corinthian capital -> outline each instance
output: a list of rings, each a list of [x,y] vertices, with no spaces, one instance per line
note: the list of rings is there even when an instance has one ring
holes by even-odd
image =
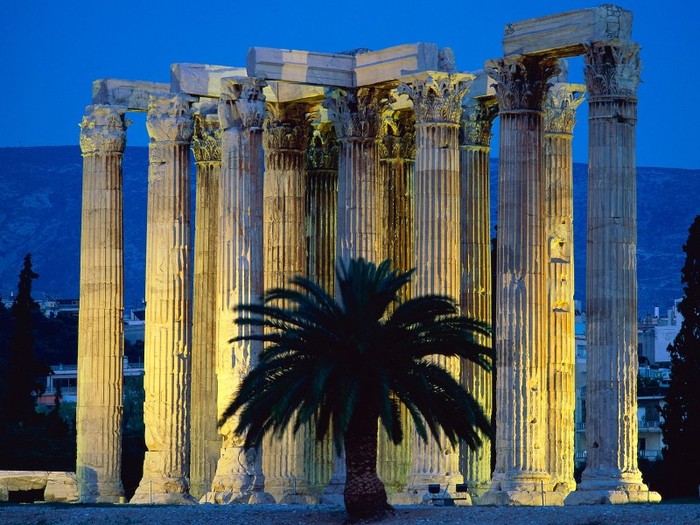
[[[572,134],[576,119],[576,110],[584,100],[585,86],[576,84],[557,83],[552,86],[548,93],[545,104],[544,110],[544,120],[545,132],[549,133]]]
[[[146,125],[148,133],[152,141],[160,142],[189,143],[192,136],[192,122],[190,106],[187,97],[180,95],[175,95],[171,97],[150,97]]]
[[[415,116],[413,112],[409,111],[396,111],[389,114],[383,119],[380,132],[379,150],[380,158],[385,159],[415,159]]]
[[[329,110],[329,116],[333,121],[338,139],[341,140],[351,138],[375,139],[379,133],[381,114],[393,100],[389,88],[367,87],[347,89],[337,89],[329,90],[322,105]]]
[[[557,59],[542,58],[527,56],[519,56],[510,58],[495,60],[486,68],[489,75],[496,80],[494,86],[498,100],[500,111],[525,110],[542,111],[546,94],[550,86],[548,81],[560,72]]]
[[[261,129],[265,118],[265,96],[262,89],[267,85],[264,80],[256,78],[238,77],[222,79],[220,101],[218,110],[222,129],[237,128]]]
[[[336,171],[338,167],[338,145],[334,128],[332,124],[328,122],[323,122],[313,126],[315,127],[308,147],[306,153],[306,166],[307,170],[321,170]]]
[[[637,88],[640,81],[641,62],[639,56],[639,45],[631,42],[616,43],[608,42],[601,42],[586,45],[584,76],[588,92],[590,97],[607,96],[624,98],[631,97],[636,97]]]
[[[471,87],[471,83],[475,77],[469,74],[455,74],[435,72],[418,75],[410,82],[400,84],[397,89],[398,94],[406,94],[412,100],[416,117],[416,124],[433,123],[443,123],[458,124],[461,116],[461,101]]]
[[[266,103],[267,117],[264,123],[263,143],[266,151],[281,150],[293,150],[303,152],[308,143],[310,128],[310,120],[309,105],[297,103]]]
[[[473,146],[490,146],[492,123],[498,112],[498,108],[495,100],[485,101],[480,101],[471,97],[462,108],[462,114],[460,124],[460,132],[459,141],[460,145]]]
[[[126,141],[126,128],[130,123],[124,119],[125,108],[103,105],[92,105],[86,107],[86,112],[80,124],[80,145],[83,155],[114,152],[119,153],[123,152]]]
[[[214,114],[195,114],[193,118],[193,126],[192,149],[196,162],[221,162],[221,129],[219,123],[218,116]]]

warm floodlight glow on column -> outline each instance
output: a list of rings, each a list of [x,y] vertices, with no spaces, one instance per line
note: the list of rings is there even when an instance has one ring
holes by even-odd
[[[490,214],[490,149],[492,123],[497,113],[496,101],[492,97],[486,100],[468,98],[463,108],[460,126],[460,174],[461,196],[460,206],[461,220],[460,229],[461,281],[460,306],[464,315],[492,325],[491,227]],[[471,493],[481,495],[487,490],[491,477],[491,439],[480,433],[484,445],[473,451],[463,444],[460,453],[460,468]],[[471,361],[463,360],[461,384],[473,395],[488,417],[493,413],[493,387],[492,374]],[[484,345],[492,342],[480,336]]]
[[[79,330],[78,341],[78,383],[76,415],[77,444],[76,471],[80,502],[118,502],[123,493],[121,478],[123,367],[123,194],[122,159],[126,139],[124,115],[125,108],[95,105],[88,106],[81,124],[80,142],[83,158],[83,175]]]
[[[500,127],[496,288],[496,425],[496,465],[490,489],[478,501],[484,504],[506,504],[541,505],[545,496],[544,491],[551,490],[550,476],[546,471],[546,372],[545,241],[544,237],[543,106],[548,87],[548,80],[558,72],[557,60],[528,57],[513,57],[492,62],[488,74],[496,80],[495,88],[499,106]],[[549,493],[546,499],[547,504],[561,503]]]
[[[397,92],[407,94],[413,103],[416,119],[416,131],[414,253],[416,271],[413,289],[414,296],[441,294],[457,299],[460,293],[460,185],[458,137],[461,114],[461,101],[471,85],[472,75],[431,72],[416,76],[407,84],[401,84]],[[412,467],[406,492],[422,500],[428,493],[428,484],[453,485],[463,482],[459,470],[459,450],[452,447],[442,433],[438,444],[431,434],[426,444],[414,431]],[[458,358],[439,358],[438,362],[459,381],[461,366]]]
[[[149,155],[146,260],[146,319],[144,349],[144,417],[146,450],[142,478],[131,503],[191,503],[195,501],[189,494],[189,427],[190,345],[191,328],[190,321],[190,140],[192,136],[192,123],[188,99],[180,95],[151,99],[146,124],[150,138]]]

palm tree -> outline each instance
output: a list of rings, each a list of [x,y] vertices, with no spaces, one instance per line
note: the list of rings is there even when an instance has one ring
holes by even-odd
[[[437,438],[440,427],[453,447],[461,437],[473,449],[481,444],[477,429],[491,436],[490,423],[479,405],[447,371],[428,357],[433,356],[462,357],[489,368],[491,351],[476,342],[476,334],[489,335],[488,326],[458,315],[456,304],[448,297],[433,295],[411,299],[397,306],[398,291],[410,281],[412,271],[401,273],[391,269],[389,260],[377,265],[358,259],[337,268],[338,302],[312,281],[298,276],[291,280],[292,288],[276,288],[265,293],[262,304],[239,305],[237,324],[265,328],[256,334],[242,336],[234,340],[262,341],[266,344],[257,364],[243,380],[231,403],[223,414],[220,424],[240,410],[236,433],[245,436],[245,447],[256,447],[268,431],[278,436],[291,424],[294,431],[314,420],[319,441],[331,430],[337,451],[344,445],[347,471],[344,498],[347,512],[352,520],[381,517],[391,510],[384,487],[377,475],[377,433],[379,420],[395,444],[402,442],[401,404],[407,408],[422,439],[428,440],[427,429]]]

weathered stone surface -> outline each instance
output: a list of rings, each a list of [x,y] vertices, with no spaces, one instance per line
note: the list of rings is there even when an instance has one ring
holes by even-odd
[[[79,494],[77,481],[75,473],[69,472],[49,472],[48,474],[46,486],[44,494],[44,500],[48,502],[77,502],[79,499]]]
[[[543,135],[543,107],[547,81],[557,72],[556,61],[525,58],[497,61],[488,73],[497,79],[496,90],[499,104],[500,130],[498,213],[498,243],[496,273],[496,402],[496,464],[491,485],[488,492],[478,499],[480,504],[540,504],[535,496],[541,492],[551,490],[549,475],[546,471],[545,374],[546,351],[544,230]]]
[[[280,80],[325,86],[348,87],[354,87],[353,69],[355,62],[354,57],[350,55],[312,52],[299,50],[252,47],[249,51],[247,57],[247,71],[249,77],[260,77],[272,80]]]
[[[190,189],[189,150],[192,133],[192,122],[188,100],[180,94],[165,98],[152,98],[147,119],[147,127],[151,141],[149,147],[149,183],[147,217],[146,285],[145,296],[147,304],[144,349],[144,417],[146,450],[142,478],[131,503],[192,503],[196,500],[188,494],[190,353],[191,335],[190,312]]]
[[[462,314],[492,326],[492,302],[490,200],[490,165],[489,160],[492,122],[497,113],[496,103],[486,97],[464,99],[460,127],[460,183],[461,187],[460,210],[460,236],[461,276],[460,305]],[[472,450],[463,443],[460,452],[460,469],[472,495],[481,495],[488,487],[491,477],[491,440],[482,434],[483,445],[478,450]],[[480,404],[488,418],[493,414],[492,374],[481,367],[465,360],[462,364],[461,382]],[[491,346],[491,339],[481,337],[480,342]]]
[[[166,96],[170,91],[170,85],[165,83],[160,83],[144,81],[137,81],[114,79],[109,78],[97,80],[93,82],[93,96],[92,100],[93,104],[97,104],[117,106],[123,106],[131,111],[147,111],[149,106],[149,101],[151,96]]]
[[[8,491],[22,491],[44,489],[46,486],[49,474],[49,471],[0,471],[0,486],[2,486]]]
[[[220,93],[221,79],[228,77],[240,77],[246,75],[246,68],[242,67],[236,67],[213,65],[186,63],[176,63],[171,65],[171,82],[170,87],[173,93],[182,93],[199,96],[208,97],[218,97]]]
[[[418,43],[401,45],[370,52],[355,55],[354,74],[354,85],[359,87],[393,81],[394,79],[426,71],[442,71],[438,46],[431,43]]]
[[[585,44],[591,42],[615,40],[627,40],[631,39],[632,21],[632,12],[613,5],[607,4],[601,6],[573,11],[511,23],[506,26],[503,39],[504,56],[541,54],[565,57],[583,53]]]
[[[76,471],[80,484],[82,501],[91,502],[97,501],[116,502],[123,494],[121,476],[122,371],[123,363],[123,219],[122,154],[126,139],[126,123],[124,119],[124,108],[99,105],[88,106],[82,122],[80,142],[83,155],[83,184],[81,238],[81,267],[78,348],[78,385],[76,413],[77,450],[76,459]]]
[[[576,108],[584,101],[585,85],[558,83],[551,87],[545,103],[544,122],[544,178],[545,194],[544,203],[547,268],[547,291],[548,327],[546,392],[547,396],[547,470],[550,474],[553,490],[566,494],[575,489],[574,468],[575,346],[574,270],[573,247],[573,180],[572,135],[576,117]]]

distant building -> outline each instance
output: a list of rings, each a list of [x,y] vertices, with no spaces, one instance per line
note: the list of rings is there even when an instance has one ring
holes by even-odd
[[[660,425],[663,421],[660,412],[670,381],[670,358],[667,346],[672,343],[679,331],[682,323],[682,317],[677,309],[680,299],[676,299],[672,308],[668,309],[666,317],[659,317],[659,307],[655,308],[654,316],[648,315],[638,323],[638,355],[639,359],[637,412],[638,426],[638,454],[640,458],[652,460],[661,459],[661,451],[664,445]],[[576,355],[575,456],[576,464],[580,467],[586,460],[586,318],[580,307],[580,303],[576,301],[575,339]]]

